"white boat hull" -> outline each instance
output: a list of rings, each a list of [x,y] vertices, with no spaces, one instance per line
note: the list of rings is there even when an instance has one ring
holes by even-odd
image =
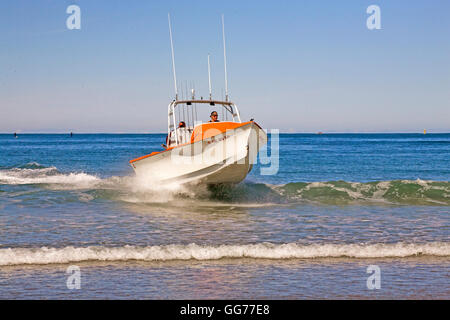
[[[169,182],[213,184],[232,183],[238,183],[245,179],[256,160],[258,151],[267,141],[267,135],[255,122],[250,122],[239,127],[190,144],[183,145],[130,163],[138,176],[154,181]]]

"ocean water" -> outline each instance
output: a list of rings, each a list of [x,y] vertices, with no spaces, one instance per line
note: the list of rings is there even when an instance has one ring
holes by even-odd
[[[20,134],[17,139],[10,135],[0,135],[0,299],[54,299],[235,299],[450,299],[450,134],[281,134],[279,138],[279,160],[268,164],[256,164],[245,181],[233,187],[208,188],[158,184],[136,178],[128,160],[159,150],[166,136],[162,134],[76,134],[72,137],[66,134]],[[79,289],[69,289],[68,283],[73,275],[80,276]],[[275,164],[279,171],[272,175],[263,175],[261,170]],[[276,138],[268,143],[269,154],[275,155]],[[371,285],[373,276],[377,276],[379,287]]]

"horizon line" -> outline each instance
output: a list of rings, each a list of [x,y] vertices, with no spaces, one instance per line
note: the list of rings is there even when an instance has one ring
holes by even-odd
[[[420,134],[424,135],[429,134],[450,134],[450,131],[446,131],[426,132],[426,133],[418,131],[407,131],[403,132],[387,131],[380,131],[358,132],[337,132],[339,131],[333,132],[288,132],[280,131],[279,134],[314,134],[318,135],[333,134]],[[80,135],[80,134],[84,135],[89,134],[136,134],[134,135],[141,134],[167,134],[167,132],[73,132],[75,131],[69,132],[19,132],[0,132],[1,135],[14,135],[14,133],[18,134],[53,134],[57,135],[65,134],[70,135],[70,133],[76,134]]]

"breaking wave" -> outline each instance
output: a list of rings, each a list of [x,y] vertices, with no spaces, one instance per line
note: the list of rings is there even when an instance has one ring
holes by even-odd
[[[399,180],[368,182],[331,181],[325,182],[295,182],[279,185],[246,182],[233,186],[227,186],[199,187],[191,188],[174,183],[169,185],[153,184],[147,180],[133,176],[103,178],[82,172],[63,173],[54,167],[45,167],[35,163],[31,163],[24,166],[4,168],[0,166],[0,185],[42,185],[45,189],[58,190],[85,190],[90,193],[86,199],[93,199],[97,198],[139,203],[167,202],[181,198],[190,198],[196,200],[216,201],[232,203],[296,203],[300,202],[341,205],[357,203],[424,205],[450,205],[450,182],[446,181],[412,180]]]
[[[0,249],[0,266],[5,266],[29,264],[61,264],[90,261],[149,261],[196,260],[214,260],[230,258],[277,259],[349,258],[399,258],[425,256],[450,257],[450,242],[434,242],[422,244],[410,244],[406,243],[384,244],[319,244],[301,245],[296,243],[278,244],[268,243],[237,245],[204,246],[195,244],[183,245],[170,245],[139,247],[135,246],[109,247],[94,246],[90,247],[40,248],[12,248]]]
[[[446,181],[429,181],[419,179],[415,180],[399,180],[368,182],[366,183],[339,181],[304,183],[300,182],[296,183],[291,183],[274,187],[281,194],[292,199],[300,199],[316,201],[327,203],[335,203],[368,202],[384,202],[396,204],[421,204],[450,205],[450,182]]]
[[[46,167],[33,162],[22,166],[9,168],[0,168],[0,184],[15,185],[42,184],[65,185],[69,185],[75,188],[87,188],[92,187],[101,180],[98,177],[84,173],[70,173],[66,174],[59,172],[57,168],[53,167]]]

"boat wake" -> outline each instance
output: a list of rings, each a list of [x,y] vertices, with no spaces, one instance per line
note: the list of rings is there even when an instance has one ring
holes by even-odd
[[[0,166],[0,186],[27,185],[53,191],[64,190],[83,191],[82,200],[104,199],[136,203],[164,203],[184,199],[201,200],[218,203],[243,204],[255,203],[262,204],[286,204],[305,203],[338,205],[355,204],[439,205],[450,206],[450,182],[446,181],[412,180],[399,180],[368,182],[331,181],[325,182],[295,182],[279,185],[246,182],[232,186],[222,185],[211,187],[198,187],[192,188],[173,182],[169,184],[152,183],[144,177],[131,176],[102,178],[98,176],[80,172],[63,173],[54,167],[45,167],[33,162],[24,166],[4,168]]]
[[[376,258],[400,258],[424,256],[450,257],[450,242],[432,242],[423,244],[405,243],[383,244],[317,244],[303,245],[295,243],[278,244],[268,243],[233,245],[205,246],[194,244],[183,245],[173,244],[169,245],[140,247],[136,246],[111,247],[95,246],[88,247],[40,248],[12,248],[0,249],[0,266],[6,266],[30,264],[38,265],[43,264],[61,264],[92,261],[107,261],[114,262],[135,260],[147,262],[156,261],[197,260],[241,259],[245,258],[258,259],[275,259],[279,260],[294,259],[337,258],[361,258],[365,259]]]

